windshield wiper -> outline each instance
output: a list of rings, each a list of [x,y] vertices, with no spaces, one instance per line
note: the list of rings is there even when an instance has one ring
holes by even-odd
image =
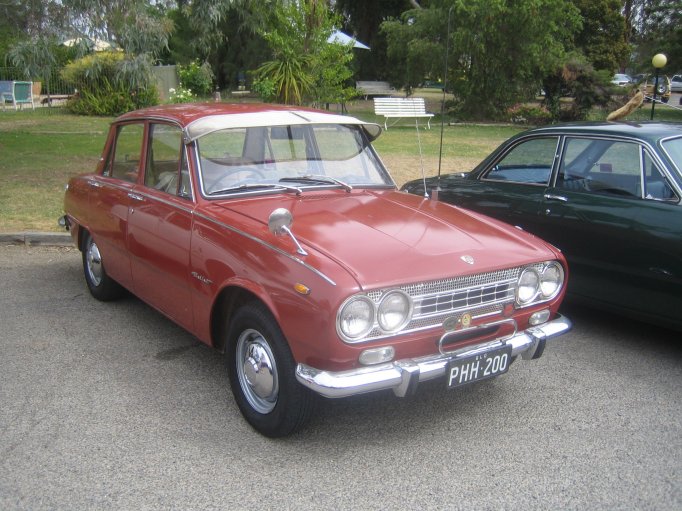
[[[304,182],[327,183],[332,183],[338,185],[342,187],[348,192],[352,191],[353,187],[350,185],[344,182],[329,176],[323,175],[315,175],[311,174],[307,175],[292,177],[285,177],[278,180],[281,182]]]
[[[248,183],[208,192],[208,195],[214,195],[238,192],[247,190],[270,189],[279,189],[296,193],[296,195],[301,195],[302,191],[301,189],[297,187],[271,183],[266,184],[252,183]]]

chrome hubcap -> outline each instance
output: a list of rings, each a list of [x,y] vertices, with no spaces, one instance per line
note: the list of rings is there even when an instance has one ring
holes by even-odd
[[[241,333],[237,342],[236,361],[236,368],[240,385],[249,404],[258,412],[264,414],[271,412],[276,405],[278,394],[278,375],[274,356],[267,341],[257,330],[249,329]]]
[[[91,281],[95,286],[99,286],[102,280],[102,264],[100,252],[96,244],[91,239],[86,252],[86,266]]]

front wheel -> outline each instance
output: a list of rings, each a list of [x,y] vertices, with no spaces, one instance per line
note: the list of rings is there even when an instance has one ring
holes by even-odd
[[[82,255],[84,274],[87,286],[92,296],[101,301],[110,301],[119,298],[124,293],[124,289],[108,275],[105,269],[100,251],[98,246],[90,234],[86,232],[83,239],[82,246]]]
[[[252,427],[264,435],[270,437],[280,437],[290,434],[304,426],[312,414],[315,398],[314,394],[296,381],[295,374],[295,362],[284,337],[275,320],[268,310],[262,304],[246,304],[236,311],[228,330],[227,347],[227,357],[228,373],[233,394],[242,414]]]

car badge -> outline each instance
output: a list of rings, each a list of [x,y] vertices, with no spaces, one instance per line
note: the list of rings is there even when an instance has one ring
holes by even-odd
[[[468,264],[473,265],[475,261],[473,257],[469,255],[464,255],[460,257],[461,260]]]
[[[458,326],[461,320],[455,317],[449,317],[444,321],[442,326],[446,332],[455,331]]]
[[[461,316],[461,317],[460,321],[463,328],[467,328],[471,325],[471,321],[472,319],[471,314],[467,313],[466,313]]]

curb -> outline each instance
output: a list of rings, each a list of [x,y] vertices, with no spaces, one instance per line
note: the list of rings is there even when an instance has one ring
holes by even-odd
[[[70,233],[34,232],[23,232],[21,233],[0,233],[0,245],[15,245],[38,246],[56,246],[60,247],[69,246],[74,246]]]

